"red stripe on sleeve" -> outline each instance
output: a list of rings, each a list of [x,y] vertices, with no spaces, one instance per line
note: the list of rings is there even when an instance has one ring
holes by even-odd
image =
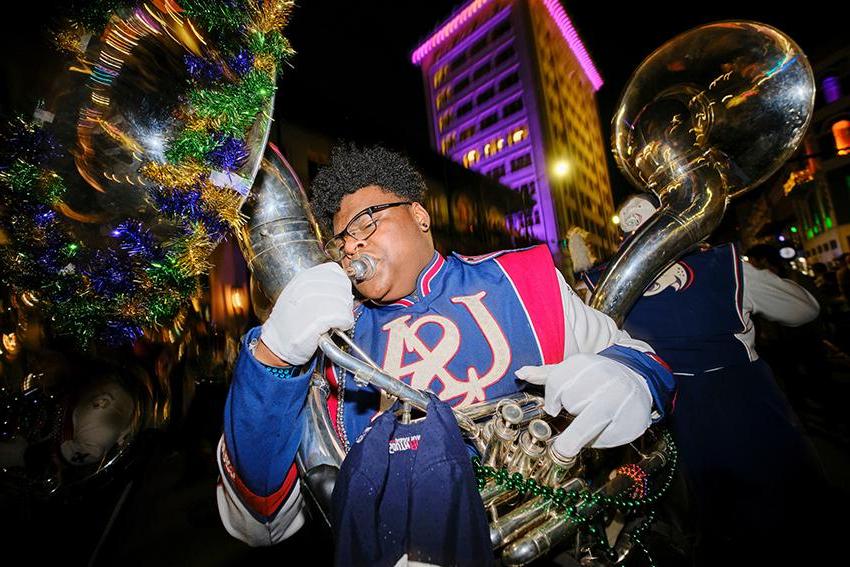
[[[231,485],[239,496],[242,502],[257,514],[266,517],[270,517],[274,515],[290,494],[295,485],[298,477],[296,465],[293,463],[285,477],[283,482],[278,490],[267,496],[258,496],[244,485],[232,464],[224,443],[222,443],[221,456],[224,471],[228,477]]]

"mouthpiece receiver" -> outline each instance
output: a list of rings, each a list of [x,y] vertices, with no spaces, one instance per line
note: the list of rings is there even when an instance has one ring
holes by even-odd
[[[356,282],[362,282],[372,278],[374,276],[376,268],[376,262],[371,256],[365,255],[360,255],[352,260],[348,268],[344,269],[347,275]]]

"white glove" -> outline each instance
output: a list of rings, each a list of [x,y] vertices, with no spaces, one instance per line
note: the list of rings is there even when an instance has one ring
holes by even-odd
[[[352,284],[338,263],[328,262],[300,272],[292,279],[280,294],[269,317],[262,327],[261,340],[278,357],[289,364],[298,365],[306,363],[316,351],[320,335],[332,329],[348,330],[354,326]]]
[[[535,366],[525,366],[515,372],[518,377],[532,384],[545,385],[545,411],[554,417],[563,409],[575,416],[574,420],[554,441],[554,448],[561,455],[567,458],[574,456],[589,443],[597,449],[618,446],[632,441],[641,435],[651,424],[652,396],[643,378],[629,368],[611,359],[595,354],[576,354],[555,365]]]

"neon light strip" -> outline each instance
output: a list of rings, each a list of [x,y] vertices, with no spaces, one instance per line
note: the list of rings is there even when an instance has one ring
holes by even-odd
[[[602,79],[594,65],[570,19],[566,13],[558,0],[542,0],[552,18],[556,23],[562,35],[567,42],[571,50],[578,60],[585,74],[596,92],[604,84]]]
[[[450,37],[483,7],[491,1],[489,0],[475,0],[431,36],[419,47],[415,50],[412,56],[412,60],[413,64],[418,65],[427,55],[444,41]]]
[[[570,19],[558,0],[542,0],[550,15],[557,25],[562,35],[581,66],[584,72],[596,92],[602,86],[603,82],[588,53]],[[413,52],[412,63],[418,65],[427,55],[450,37],[472,17],[484,7],[491,0],[475,0],[432,35]]]

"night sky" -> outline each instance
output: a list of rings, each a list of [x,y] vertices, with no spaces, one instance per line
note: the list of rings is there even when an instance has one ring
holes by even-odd
[[[419,69],[410,62],[411,51],[464,2],[447,0],[345,1],[301,0],[286,33],[298,53],[281,78],[277,102],[277,116],[321,130],[332,136],[342,136],[364,141],[380,141],[392,146],[420,151],[428,147],[428,137],[425,102]],[[767,3],[720,1],[708,3],[622,3],[569,0],[564,4],[606,84],[597,93],[602,124],[607,128],[621,92],[634,68],[653,50],[677,34],[701,24],[728,19],[751,19],[774,25],[794,38],[812,59],[847,44],[845,28],[835,3],[817,0],[777,10],[779,2]],[[18,7],[23,10],[10,28],[0,35],[0,68],[5,85],[0,100],[0,112],[21,111],[30,112],[39,92],[50,87],[51,75],[62,68],[47,43],[44,15],[55,2],[30,2]],[[614,173],[615,199],[625,183]]]
[[[428,146],[428,128],[420,70],[410,62],[410,53],[463,2],[443,0],[413,1],[326,2],[305,0],[295,13],[287,34],[299,53],[293,61],[294,68],[284,72],[278,99],[281,116],[303,122],[307,116],[328,133],[372,141],[381,141],[397,147],[419,148]],[[750,19],[773,25],[794,38],[812,60],[847,43],[845,29],[828,2],[818,0],[780,11],[767,3],[719,1],[701,5],[694,3],[617,3],[588,0],[563,2],[606,84],[597,93],[601,119],[607,140],[609,121],[631,73],[649,53],[676,35],[700,24],[732,19]],[[616,201],[629,190],[626,181],[615,172],[613,160],[609,159]]]
[[[415,143],[428,140],[424,98],[419,69],[410,62],[410,52],[463,2],[440,0],[393,2],[389,1],[331,2],[303,0],[288,29],[288,36],[299,53],[293,61],[294,68],[284,72],[278,99],[285,115],[315,116],[318,121],[337,125],[362,119],[363,123],[390,138]],[[834,12],[802,11],[802,7],[777,13],[765,3],[721,1],[702,6],[679,4],[677,8],[663,9],[664,3],[650,3],[652,10],[636,3],[630,5],[591,1],[566,1],[565,6],[606,83],[597,94],[603,123],[607,124],[629,75],[650,52],[675,35],[700,24],[727,19],[751,19],[774,25],[794,38],[813,59],[825,47],[846,45],[846,33]],[[827,1],[815,1],[804,4],[809,8],[827,9]]]

